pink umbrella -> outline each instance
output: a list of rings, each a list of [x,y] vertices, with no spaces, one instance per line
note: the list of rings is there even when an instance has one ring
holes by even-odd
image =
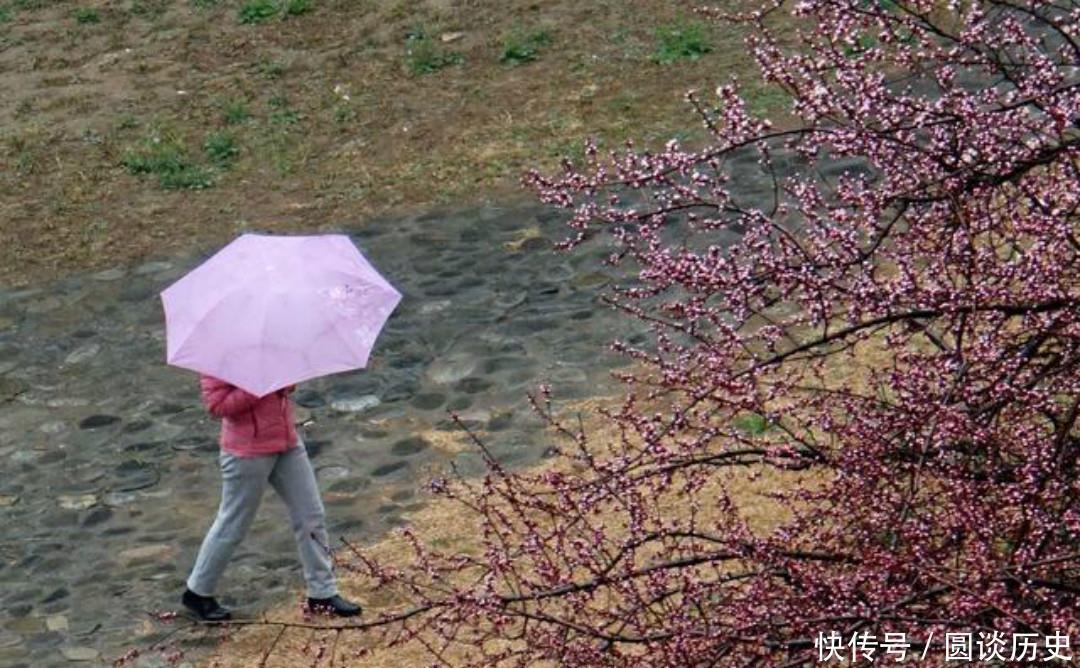
[[[306,379],[365,367],[377,336],[402,296],[372,267],[346,235],[278,236],[243,234],[161,293],[166,319],[167,362],[172,365],[215,376],[260,397]]]

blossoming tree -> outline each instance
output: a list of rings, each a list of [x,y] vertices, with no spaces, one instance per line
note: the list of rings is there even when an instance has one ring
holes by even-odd
[[[645,345],[614,344],[633,359],[625,404],[607,414],[617,436],[600,442],[549,414],[541,395],[535,404],[567,438],[558,464],[542,472],[506,472],[493,460],[483,481],[436,480],[434,491],[456,500],[481,523],[481,553],[441,553],[416,539],[413,563],[385,565],[357,551],[356,569],[411,596],[413,608],[364,625],[392,626],[428,644],[435,665],[450,664],[449,646],[472,665],[651,666],[799,665],[818,661],[828,638],[862,638],[842,653],[884,651],[936,663],[945,633],[969,633],[982,656],[1019,659],[1069,655],[1062,638],[1080,634],[1080,440],[1076,427],[1080,387],[1080,242],[1077,220],[1080,98],[1080,6],[1062,0],[773,0],[744,13],[702,9],[717,20],[753,23],[750,46],[766,81],[790,95],[794,121],[779,128],[750,114],[735,82],[724,83],[713,96],[688,96],[708,130],[707,146],[690,150],[673,141],[660,152],[587,150],[586,160],[557,175],[530,174],[525,179],[542,200],[570,212],[568,252],[592,237],[607,238],[623,280],[608,296],[611,305],[648,322],[654,334]],[[775,474],[780,481],[769,497],[787,510],[771,524],[751,519],[734,481]],[[1001,641],[1008,633],[1039,638],[1019,656]],[[759,186],[739,194],[750,169]]]

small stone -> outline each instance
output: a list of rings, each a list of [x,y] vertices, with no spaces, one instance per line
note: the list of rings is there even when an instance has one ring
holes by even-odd
[[[91,275],[94,280],[103,281],[112,281],[120,279],[126,275],[126,271],[123,269],[118,267],[105,270]]]
[[[383,399],[387,402],[394,402],[411,398],[415,393],[419,386],[413,381],[405,381],[388,388],[383,395]]]
[[[586,289],[598,287],[605,285],[611,281],[610,277],[600,272],[591,272],[579,275],[574,278],[571,283],[575,288],[582,289]]]
[[[119,553],[118,556],[125,566],[129,566],[141,563],[145,563],[165,560],[171,558],[175,553],[176,549],[174,545],[163,543],[155,543],[127,549]]]
[[[121,419],[117,417],[108,415],[92,415],[80,421],[79,425],[80,429],[91,429],[114,424]]]
[[[461,32],[446,32],[441,34],[440,38],[443,43],[451,43],[459,40],[464,37],[465,33]]]
[[[337,399],[330,404],[332,409],[342,412],[360,412],[368,410],[377,406],[381,403],[380,399],[374,395],[363,395],[358,397]]]
[[[520,250],[531,251],[553,248],[551,241],[543,237],[531,237],[522,241],[520,245]]]
[[[62,433],[67,430],[67,425],[62,421],[51,421],[44,423],[38,427],[39,431],[47,434],[54,435]]]
[[[412,406],[425,410],[431,410],[442,406],[446,400],[446,396],[440,393],[423,393],[415,396],[411,402]]]
[[[507,309],[512,308],[524,302],[527,296],[526,291],[518,291],[497,296],[494,303],[497,308],[502,309]]]
[[[206,447],[209,443],[214,443],[211,439],[205,438],[201,436],[190,436],[174,439],[170,444],[173,449],[179,451],[188,451],[202,449]]]
[[[67,631],[69,628],[69,623],[67,617],[64,615],[51,615],[46,618],[46,628],[50,631]]]
[[[97,497],[92,494],[86,494],[82,495],[63,495],[57,498],[61,507],[74,510],[81,510],[91,507],[97,503]]]
[[[473,409],[475,410],[465,411],[458,414],[459,419],[464,422],[468,422],[483,423],[489,421],[492,417],[491,411],[484,409]]]
[[[357,494],[353,493],[333,491],[328,491],[323,494],[323,498],[326,505],[336,506],[339,505],[349,505],[357,498]]]
[[[336,481],[328,487],[328,491],[338,493],[342,493],[355,492],[365,487],[370,483],[365,479],[350,478]]]
[[[29,636],[43,632],[43,626],[39,617],[20,616],[5,623],[5,630],[24,636]]]
[[[458,395],[451,400],[447,405],[447,409],[453,411],[461,411],[467,409],[472,405],[473,401],[472,397],[465,395]]]
[[[172,415],[182,412],[185,410],[184,406],[178,404],[168,403],[164,403],[159,406],[150,413],[155,416]]]
[[[50,408],[77,407],[82,407],[87,406],[90,404],[89,400],[83,398],[65,397],[60,397],[47,400],[45,405]]]
[[[467,356],[448,356],[441,358],[437,358],[430,366],[427,371],[427,375],[434,383],[443,384],[454,383],[469,376],[475,371],[477,364],[477,359]]]
[[[382,477],[408,467],[408,463],[404,461],[399,461],[380,466],[373,470],[371,474],[374,477]]]
[[[343,466],[327,466],[317,469],[317,475],[320,480],[339,480],[348,477],[350,472],[348,468]]]
[[[115,492],[132,492],[154,486],[160,481],[160,474],[153,464],[136,460],[126,460],[115,468],[116,482]]]
[[[66,659],[73,662],[92,661],[98,658],[99,654],[98,650],[88,647],[66,647],[61,649],[61,652]]]
[[[406,413],[404,408],[399,405],[397,406],[384,406],[380,408],[369,418],[369,422],[380,427],[389,426],[396,420],[400,420],[405,417]]]
[[[426,439],[417,436],[403,439],[395,443],[391,448],[391,454],[398,456],[407,456],[416,454],[430,447],[430,443]]]
[[[125,425],[122,430],[125,433],[135,433],[146,430],[154,425],[152,421],[145,419],[138,419]]]
[[[454,388],[458,390],[470,394],[474,394],[488,389],[492,386],[491,382],[483,378],[477,377],[468,377],[461,380]]]
[[[99,344],[95,343],[91,343],[80,347],[71,352],[65,359],[65,364],[71,365],[81,363],[94,357],[99,353],[101,348]]]
[[[172,268],[174,266],[171,263],[163,261],[151,261],[141,265],[134,270],[134,273],[138,275],[143,275],[161,272]]]
[[[82,520],[81,525],[84,527],[88,527],[97,525],[107,521],[112,517],[112,512],[110,508],[106,506],[99,507],[96,507],[90,510],[86,517]]]
[[[140,498],[165,498],[169,497],[173,494],[173,490],[169,487],[164,489],[156,490],[141,490],[137,492]]]
[[[446,309],[452,305],[452,300],[433,300],[425,303],[420,307],[419,312],[423,315],[428,315],[440,312]]]
[[[26,384],[19,379],[5,376],[0,379],[0,402],[17,396],[26,390]]]
[[[0,495],[0,507],[10,507],[15,505],[19,501],[20,497],[17,495]]]
[[[136,494],[131,492],[113,492],[106,495],[103,501],[105,505],[112,507],[117,507],[133,503],[138,498]]]
[[[38,453],[31,450],[21,450],[10,455],[12,462],[19,464],[26,464],[35,462],[39,457]]]

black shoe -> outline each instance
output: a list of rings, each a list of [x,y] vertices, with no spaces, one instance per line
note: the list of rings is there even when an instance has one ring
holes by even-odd
[[[204,597],[186,589],[181,600],[182,604],[193,612],[201,619],[208,621],[222,621],[231,619],[231,614],[229,610],[219,605],[217,601],[212,597]]]
[[[323,612],[344,617],[355,616],[361,614],[362,607],[343,598],[336,594],[329,598],[308,598],[308,608],[314,612]]]

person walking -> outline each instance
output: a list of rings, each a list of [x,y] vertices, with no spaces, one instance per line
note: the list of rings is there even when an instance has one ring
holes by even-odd
[[[216,601],[214,595],[219,581],[235,549],[244,538],[255,516],[268,482],[287,505],[307,587],[307,604],[310,609],[340,616],[353,616],[361,613],[360,606],[344,598],[338,593],[325,523],[325,512],[305,446],[295,427],[293,410],[289,394],[295,390],[295,384],[259,397],[215,377],[203,374],[200,383],[203,403],[211,414],[222,419],[219,460],[222,476],[222,494],[217,516],[202,543],[181,599],[182,604],[203,620],[220,621],[231,619],[231,612]]]

